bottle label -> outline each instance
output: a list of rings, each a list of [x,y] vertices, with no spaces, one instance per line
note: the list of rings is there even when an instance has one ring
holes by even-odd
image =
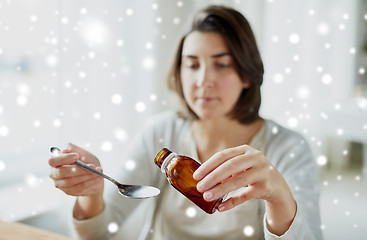
[[[165,159],[162,164],[161,168],[161,172],[164,173],[165,173],[165,170],[168,164],[171,160],[172,158],[177,156],[177,154],[175,153],[170,153]]]

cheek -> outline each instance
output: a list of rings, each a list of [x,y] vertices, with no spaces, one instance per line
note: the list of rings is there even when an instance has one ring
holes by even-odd
[[[185,74],[181,74],[181,84],[184,97],[186,101],[190,101],[190,96],[193,90],[193,85],[191,81],[190,82],[190,77],[186,76],[188,75],[185,76]]]
[[[238,84],[238,81],[236,85],[236,83],[230,83],[224,84],[218,88],[221,89],[221,93],[224,98],[222,99],[227,99],[228,103],[235,104],[240,96],[244,88],[242,84]]]

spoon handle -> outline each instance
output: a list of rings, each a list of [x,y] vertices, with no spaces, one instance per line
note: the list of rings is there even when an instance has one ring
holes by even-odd
[[[88,165],[83,162],[79,160],[77,160],[74,164],[87,170],[99,175],[112,182],[118,186],[119,184],[116,180],[111,177],[100,172],[93,168],[88,166]]]
[[[79,160],[77,160],[74,164],[87,170],[99,175],[112,182],[119,187],[121,184],[114,179],[98,171],[93,168],[89,167],[88,165],[83,162]],[[50,150],[50,151],[54,156],[60,154],[61,150],[59,148],[55,147],[51,147]]]

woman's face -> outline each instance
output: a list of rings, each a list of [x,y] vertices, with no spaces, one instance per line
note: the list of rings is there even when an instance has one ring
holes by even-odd
[[[185,39],[182,52],[181,77],[183,91],[185,100],[191,109],[201,120],[218,119],[218,117],[227,117],[227,114],[232,110],[238,99],[243,89],[249,87],[249,81],[242,82],[239,76],[235,70],[233,60],[225,43],[223,38],[219,33],[211,32],[192,32]]]

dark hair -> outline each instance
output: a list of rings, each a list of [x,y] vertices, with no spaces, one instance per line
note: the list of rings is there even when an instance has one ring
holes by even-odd
[[[244,124],[253,122],[258,118],[258,114],[261,102],[260,87],[262,83],[263,79],[264,70],[262,61],[253,32],[246,18],[239,12],[231,8],[223,6],[210,6],[201,10],[195,15],[189,31],[181,38],[168,77],[168,85],[169,89],[177,93],[180,98],[186,105],[188,115],[196,119],[199,117],[192,111],[185,101],[182,88],[181,77],[181,62],[183,45],[186,38],[191,32],[215,32],[221,34],[226,44],[233,59],[235,69],[242,81],[250,81],[250,87],[243,90],[235,106],[229,114],[231,118],[235,119]]]

